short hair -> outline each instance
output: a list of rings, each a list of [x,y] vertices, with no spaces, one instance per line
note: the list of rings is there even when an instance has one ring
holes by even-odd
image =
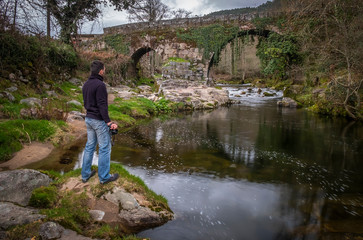
[[[99,74],[100,70],[104,69],[104,63],[98,60],[96,60],[92,62],[91,67],[91,73],[94,74]]]

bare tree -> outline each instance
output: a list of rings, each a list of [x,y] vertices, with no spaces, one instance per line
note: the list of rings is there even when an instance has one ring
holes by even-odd
[[[296,0],[295,5],[298,12],[294,17],[294,31],[300,33],[300,39],[302,40],[304,48],[310,57],[310,61],[313,57],[316,62],[330,70],[330,78],[331,82],[326,97],[328,102],[336,106],[342,106],[350,117],[354,119],[363,119],[361,112],[361,101],[359,92],[363,84],[362,74],[363,76],[363,58],[361,53],[363,50],[363,33],[362,29],[363,25],[363,2],[360,0]]]
[[[170,8],[159,0],[139,0],[132,6],[127,10],[129,21],[132,22],[138,21],[139,22],[153,22],[161,20],[166,18],[169,17],[170,12]]]
[[[184,9],[178,8],[180,9],[174,10],[171,11],[172,18],[178,19],[179,18],[187,18],[191,16],[192,12],[188,11]]]

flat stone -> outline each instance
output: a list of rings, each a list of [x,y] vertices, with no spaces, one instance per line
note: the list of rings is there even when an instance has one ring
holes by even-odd
[[[96,221],[102,221],[105,214],[105,212],[100,210],[90,210],[89,212],[92,218]]]
[[[48,186],[52,180],[46,175],[35,170],[27,169],[20,170],[16,170],[6,171],[0,172],[0,201],[12,202],[23,206],[27,205],[31,196],[33,190],[42,186]]]
[[[13,86],[9,88],[4,89],[9,92],[14,92],[18,90],[18,88],[14,86]]]
[[[38,210],[34,209],[30,209],[22,207],[15,205],[12,203],[4,202],[0,202],[0,229],[5,230],[9,228],[17,225],[21,225],[31,223],[38,220],[45,218],[47,216],[39,214]]]
[[[113,192],[108,192],[108,193],[104,195],[104,199],[113,203],[117,205],[117,206],[121,205],[121,208],[125,210],[129,210],[136,209],[140,206],[139,205],[136,200],[131,194],[126,192],[123,189],[116,187],[111,191]]]
[[[68,80],[68,81],[74,85],[76,85],[77,86],[82,84],[82,80],[81,80],[77,78],[72,78]]]
[[[39,106],[40,106],[42,102],[41,101],[40,99],[36,98],[28,98],[20,100],[20,104],[25,104],[32,107]]]
[[[75,100],[72,100],[66,103],[69,105],[72,104],[77,106],[81,106],[83,105],[79,102]]]

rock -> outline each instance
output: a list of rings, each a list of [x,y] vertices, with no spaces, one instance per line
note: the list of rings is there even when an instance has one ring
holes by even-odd
[[[70,114],[82,117],[83,118],[87,117],[85,116],[87,115],[78,111],[72,111],[68,113]]]
[[[26,98],[28,99],[24,99],[20,100],[20,104],[25,104],[32,107],[39,106],[41,105],[42,101],[40,99],[36,98]]]
[[[6,231],[1,231],[0,229],[0,240],[6,240],[7,238],[7,236]]]
[[[86,115],[80,112],[76,111],[71,111],[71,113],[70,111],[66,120],[67,122],[71,122],[75,120],[79,121],[83,121],[84,120]]]
[[[142,85],[137,88],[139,88],[141,92],[152,93],[152,88],[150,86],[146,85]]]
[[[127,210],[121,210],[119,214],[119,217],[121,221],[126,227],[128,229],[135,232],[142,229],[152,228],[153,227],[160,226],[165,220],[159,217],[157,213],[145,207],[140,207],[139,209]]]
[[[48,83],[43,83],[43,88],[49,90],[51,86],[52,85],[46,84]]]
[[[72,101],[67,102],[67,105],[72,105],[70,104],[78,106],[82,106],[83,105],[79,102],[75,100],[70,100]]]
[[[62,234],[63,233],[65,229],[60,225],[58,223],[52,222],[46,222],[41,225],[39,231],[39,235],[40,235],[42,240],[46,240],[55,239],[61,238]]]
[[[61,237],[60,240],[92,240],[92,239],[78,234],[74,231],[67,229],[66,228],[63,232]]]
[[[18,206],[11,203],[5,202],[0,202],[0,229],[5,230],[9,228],[17,225],[21,225],[31,223],[38,220],[45,218],[46,216],[38,213],[38,210],[34,209],[30,209]]]
[[[271,97],[275,95],[274,93],[265,92],[262,94],[266,97]]]
[[[20,110],[20,116],[23,118],[36,118],[36,120],[39,116],[39,110],[36,108],[24,108]]]
[[[81,80],[77,78],[72,78],[68,80],[68,81],[74,85],[79,86],[77,85],[82,85],[82,80]]]
[[[54,91],[46,91],[46,94],[50,97],[58,97],[58,94]]]
[[[10,81],[14,82],[15,80],[16,82],[16,78],[17,78],[15,74],[14,73],[10,73],[9,76]]]
[[[20,81],[26,84],[29,83],[29,80],[26,79],[21,76],[20,79]]]
[[[96,221],[102,221],[105,214],[105,212],[100,210],[90,210],[89,212],[92,218]]]
[[[14,86],[11,87],[6,89],[5,90],[5,91],[10,92],[14,92],[18,90],[18,88]]]
[[[281,107],[285,107],[296,108],[297,106],[297,102],[294,100],[290,98],[285,97],[281,100],[283,101],[279,101],[278,100],[277,105]]]
[[[3,93],[8,100],[12,102],[14,102],[16,100],[14,96],[10,93],[6,91],[3,92]]]
[[[6,171],[0,172],[0,201],[5,201],[15,203],[23,206],[27,205],[31,196],[33,190],[42,186],[48,186],[52,180],[46,175],[34,170],[28,169],[18,170]]]
[[[126,192],[123,189],[116,187],[110,192],[106,193],[103,197],[104,199],[113,203],[117,205],[118,207],[120,204],[121,208],[121,209],[128,210],[136,209],[140,206],[139,205],[136,200],[131,194]]]

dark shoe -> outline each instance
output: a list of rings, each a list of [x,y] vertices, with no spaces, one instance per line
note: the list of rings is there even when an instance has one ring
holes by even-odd
[[[112,174],[110,178],[104,182],[100,184],[106,184],[113,181],[117,180],[119,178],[119,174],[115,173],[116,174]]]
[[[82,181],[84,183],[86,183],[90,178],[96,174],[96,171],[94,170],[92,170],[89,178],[85,180],[83,178]]]

